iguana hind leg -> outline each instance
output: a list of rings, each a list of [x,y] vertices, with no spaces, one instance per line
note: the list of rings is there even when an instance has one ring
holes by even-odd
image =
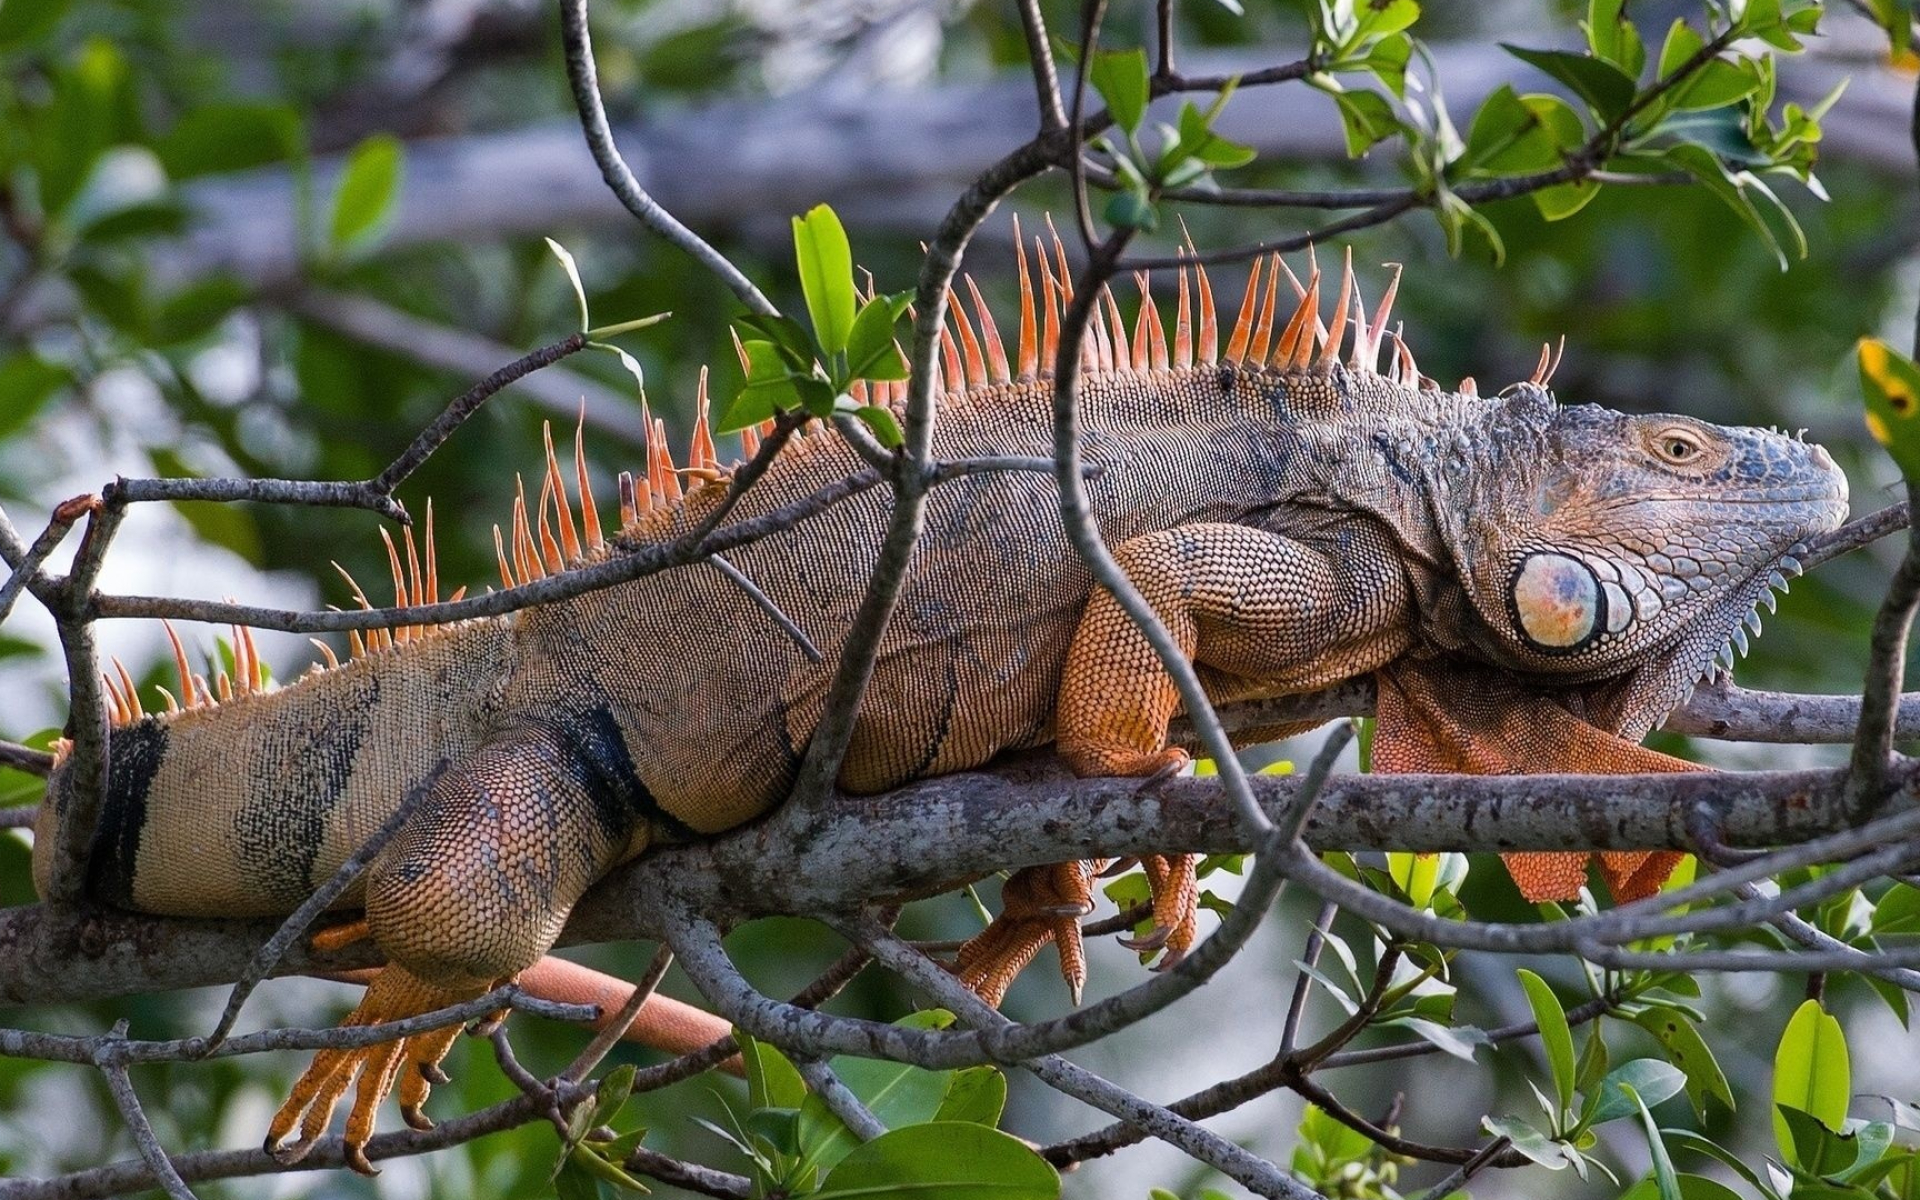
[[[367,929],[391,961],[376,974],[346,1026],[373,1025],[421,1014],[478,996],[539,960],[558,935],[573,905],[586,888],[633,850],[634,815],[612,800],[591,748],[560,729],[541,725],[510,730],[440,778],[396,837],[370,864],[366,886]],[[381,1100],[399,1083],[402,1113],[410,1127],[431,1127],[421,1109],[458,1026],[371,1047],[321,1051],[271,1123],[266,1148],[283,1162],[297,1161],[326,1130],[334,1107],[357,1078],[358,1086],[346,1128],[346,1159],[357,1171],[373,1172],[364,1152]]]
[[[1323,549],[1244,525],[1200,524],[1142,535],[1116,547],[1115,558],[1189,660],[1207,669],[1208,686],[1228,680],[1233,690],[1303,691],[1372,670],[1404,649],[1407,640],[1405,571],[1380,535],[1349,522],[1336,545]],[[1068,653],[1056,714],[1056,740],[1060,753],[1079,775],[1149,777],[1176,772],[1190,761],[1185,751],[1166,745],[1167,725],[1179,706],[1178,692],[1146,637],[1109,592],[1094,593]],[[1026,900],[1061,893],[1069,880],[1093,876],[1083,865],[1061,864],[1017,872],[1008,883],[1010,899],[1002,916],[963,951],[963,976],[1004,987],[1047,941],[1059,943],[1063,975],[1077,999],[1084,977],[1078,923],[1058,914],[1059,904]],[[1154,896],[1156,929],[1137,945],[1167,951],[1162,967],[1177,961],[1195,937],[1194,859],[1179,855],[1150,860],[1147,872]]]
[[[1580,719],[1547,695],[1530,691],[1511,676],[1494,669],[1434,660],[1398,662],[1378,673],[1377,729],[1371,766],[1378,773],[1536,774],[1541,773],[1632,774],[1706,770],[1699,765],[1646,748]],[[1588,852],[1521,852],[1502,855],[1510,873],[1528,901],[1574,899],[1586,880]],[[1684,856],[1677,852],[1606,851],[1596,856],[1614,898],[1622,902],[1654,894]]]

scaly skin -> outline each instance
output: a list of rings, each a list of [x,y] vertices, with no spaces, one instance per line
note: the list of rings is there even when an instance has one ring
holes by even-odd
[[[1297,692],[1376,672],[1383,692],[1376,761],[1384,770],[1685,770],[1631,743],[1679,700],[1767,590],[1770,574],[1799,541],[1843,519],[1846,483],[1819,448],[1775,433],[1559,406],[1533,383],[1493,399],[1439,391],[1401,350],[1388,376],[1374,371],[1384,313],[1339,365],[1346,288],[1326,347],[1307,303],[1282,332],[1265,307],[1248,302],[1222,361],[1208,297],[1196,350],[1184,304],[1171,340],[1154,316],[1134,325],[1132,350],[1116,312],[1098,331],[1081,395],[1090,504],[1107,544],[1219,700]],[[824,653],[817,664],[734,583],[702,563],[504,618],[462,624],[219,708],[136,720],[111,737],[111,783],[89,867],[92,894],[109,903],[170,915],[288,912],[425,780],[425,799],[342,905],[365,906],[367,929],[389,959],[349,1022],[389,1020],[477,994],[541,958],[585,888],[658,837],[694,837],[735,826],[780,801],[794,777],[871,569],[888,501],[874,490],[728,556]],[[1149,776],[1185,761],[1164,739],[1178,699],[1146,642],[1068,545],[1051,480],[1028,471],[959,477],[931,493],[923,537],[880,652],[840,781],[849,792],[875,792],[1052,741],[1081,773]],[[984,355],[969,328],[949,343],[936,456],[1050,454],[1050,381],[1011,375],[989,324]],[[358,1075],[347,1143],[358,1167],[378,1101],[398,1079],[405,1116],[416,1123],[446,1037],[320,1057],[274,1123],[268,1143],[290,1160],[309,1147]],[[1054,934],[1073,942],[1091,871],[1074,865],[1010,885],[1017,904],[962,961],[970,983],[991,996]],[[784,450],[732,519],[772,512],[861,466],[831,434],[813,434]],[[656,460],[648,489],[665,504],[586,556],[625,553],[696,527],[724,490],[710,482],[685,497]],[[1191,863],[1149,863],[1161,899],[1157,939],[1176,956],[1193,937]],[[1530,893],[1577,888],[1585,858],[1516,864]],[[57,774],[35,848],[41,886],[66,791]],[[1612,863],[1608,872],[1629,892],[1665,875],[1661,863]],[[1029,310],[1018,362],[1047,361]],[[520,577],[541,539],[513,536]]]

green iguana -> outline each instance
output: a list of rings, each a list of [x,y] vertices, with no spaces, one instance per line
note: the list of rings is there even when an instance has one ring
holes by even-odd
[[[1556,404],[1545,387],[1550,364],[1495,397],[1439,389],[1386,324],[1393,288],[1369,321],[1348,267],[1325,325],[1316,270],[1287,319],[1278,260],[1252,277],[1224,346],[1205,272],[1183,271],[1171,330],[1148,298],[1130,329],[1109,292],[1087,339],[1081,399],[1092,510],[1113,553],[1194,662],[1215,701],[1302,692],[1370,673],[1380,682],[1377,770],[1621,772],[1688,768],[1633,743],[1684,696],[1790,572],[1797,543],[1843,520],[1846,481],[1820,447],[1774,432]],[[818,650],[818,659],[716,565],[701,562],[507,617],[386,631],[283,689],[263,692],[244,636],[233,679],[197,680],[181,658],[185,709],[143,716],[129,680],[116,685],[108,793],[92,843],[87,887],[98,901],[160,915],[287,914],[426,780],[425,798],[342,904],[366,912],[334,939],[369,933],[388,958],[348,1023],[384,1022],[474,996],[541,959],[586,887],[657,840],[699,837],[739,825],[782,801],[802,757],[874,561],[889,502],[869,489],[729,556]],[[1187,761],[1165,742],[1177,695],[1145,640],[1070,548],[1050,476],[1002,470],[962,475],[936,488],[839,782],[866,794],[1051,742],[1081,774],[1153,776]],[[976,289],[972,319],[956,301],[942,346],[937,456],[1051,454],[1051,364],[1071,286],[1058,240],[1032,271],[1022,251],[1020,329],[1012,361]],[[531,507],[521,493],[499,558],[508,585],[678,537],[715,509],[728,477],[701,422],[685,494],[655,421],[645,480],[623,479],[620,530],[603,534],[578,449],[573,496],[548,438],[546,485]],[[413,1126],[455,1029],[363,1050],[321,1052],[271,1126],[268,1147],[293,1160],[322,1134],[339,1099],[360,1078],[345,1140],[360,1170],[379,1101],[394,1086]],[[960,956],[963,977],[991,996],[1056,933],[1071,974],[1090,880],[1085,864],[1024,871],[1008,884],[1007,913]],[[863,464],[838,437],[816,431],[787,444],[730,519],[750,521],[857,471]],[[1150,859],[1160,944],[1176,955],[1193,937],[1192,861]],[[1517,856],[1514,872],[1530,895],[1567,894],[1583,881],[1587,856]],[[1618,894],[1657,887],[1672,859],[1629,854],[1602,863]],[[402,604],[434,601],[438,589],[409,544],[392,558]],[[57,771],[36,837],[36,877],[43,890],[67,779]],[[899,404],[904,383],[856,399]]]

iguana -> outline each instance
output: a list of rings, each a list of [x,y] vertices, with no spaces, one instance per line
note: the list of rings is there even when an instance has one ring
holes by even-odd
[[[1797,544],[1844,518],[1846,481],[1820,447],[1777,432],[1557,405],[1545,387],[1551,363],[1495,397],[1435,385],[1387,323],[1393,287],[1368,319],[1348,259],[1324,325],[1316,269],[1288,317],[1279,259],[1255,268],[1225,341],[1205,271],[1182,271],[1170,330],[1148,296],[1130,327],[1108,291],[1086,341],[1081,399],[1088,495],[1106,544],[1200,671],[1215,701],[1308,691],[1359,675],[1379,678],[1378,770],[1622,772],[1688,768],[1633,743],[1690,689],[1791,570]],[[181,655],[184,709],[144,716],[129,680],[115,682],[109,789],[92,844],[87,886],[98,901],[162,915],[282,914],[294,908],[424,782],[425,798],[344,902],[366,913],[334,940],[368,932],[388,958],[347,1023],[384,1022],[473,996],[540,959],[589,885],[657,840],[708,836],[778,805],[808,744],[888,517],[884,492],[868,489],[727,557],[796,629],[783,626],[715,562],[697,563],[514,615],[358,637],[353,657],[266,692],[244,635],[232,678],[196,679]],[[1178,698],[1148,644],[1069,546],[1050,475],[982,470],[937,486],[838,781],[847,792],[872,793],[1051,742],[1078,773],[1150,777],[1187,761],[1165,738]],[[937,456],[1050,455],[1052,363],[1072,286],[1059,242],[1019,261],[1021,308],[1012,358],[976,289],[972,316],[956,301],[941,346]],[[573,491],[548,438],[545,486],[496,543],[508,586],[653,545],[699,527],[728,489],[703,413],[688,470],[674,467],[656,420],[643,481],[622,477],[620,529],[602,530],[576,437]],[[378,1103],[397,1083],[403,1116],[414,1126],[454,1029],[362,1051],[321,1051],[271,1125],[268,1147],[293,1160],[323,1134],[338,1100],[361,1079],[345,1132],[349,1160],[362,1170]],[[960,957],[963,977],[991,995],[1056,932],[1071,971],[1090,871],[1070,864],[1020,873],[1008,886],[1008,913]],[[864,465],[844,441],[816,428],[789,441],[729,518],[745,522],[807,497]],[[1176,954],[1193,938],[1192,863],[1150,859],[1160,943]],[[1529,895],[1566,894],[1584,879],[1586,855],[1516,857],[1515,873]],[[404,557],[389,544],[401,604],[433,602],[438,587],[407,541]],[[43,888],[68,780],[57,770],[36,836],[35,877]],[[1603,864],[1619,893],[1656,886],[1669,864],[1641,854]],[[904,383],[855,397],[897,406]]]

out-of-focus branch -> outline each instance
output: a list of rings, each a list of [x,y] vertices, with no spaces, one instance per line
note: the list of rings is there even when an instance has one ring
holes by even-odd
[[[1034,82],[1024,71],[994,81],[891,91],[823,88],[770,100],[737,100],[663,114],[646,125],[615,130],[614,146],[652,197],[691,226],[735,228],[783,248],[789,236],[784,210],[768,210],[767,195],[792,196],[794,206],[830,202],[850,226],[922,231],[937,221],[952,196],[1033,131]],[[407,183],[386,235],[389,248],[547,233],[560,226],[618,230],[634,219],[603,183],[575,121],[557,121],[512,131],[409,143]],[[186,237],[154,252],[154,285],[165,289],[222,271],[257,286],[285,286],[300,277],[294,179],[280,168],[197,182],[186,193],[198,220]],[[1857,162],[1905,179],[1915,171],[1907,136],[1911,97],[1907,80],[1888,68],[1803,57],[1779,59],[1780,98],[1809,106],[1849,74],[1853,81],[1823,124],[1822,161]],[[1346,162],[1345,141],[1335,105],[1242,89],[1218,122],[1219,133],[1278,160]],[[1431,46],[1454,111],[1471,111],[1499,84],[1519,80],[1529,88],[1547,81],[1484,41]],[[1274,60],[1271,51],[1260,56],[1208,53],[1183,54],[1181,66],[1195,77],[1242,75]],[[315,194],[330,194],[344,165],[343,155],[323,157],[314,166]],[[41,317],[59,299],[43,292],[20,308],[14,327]]]

